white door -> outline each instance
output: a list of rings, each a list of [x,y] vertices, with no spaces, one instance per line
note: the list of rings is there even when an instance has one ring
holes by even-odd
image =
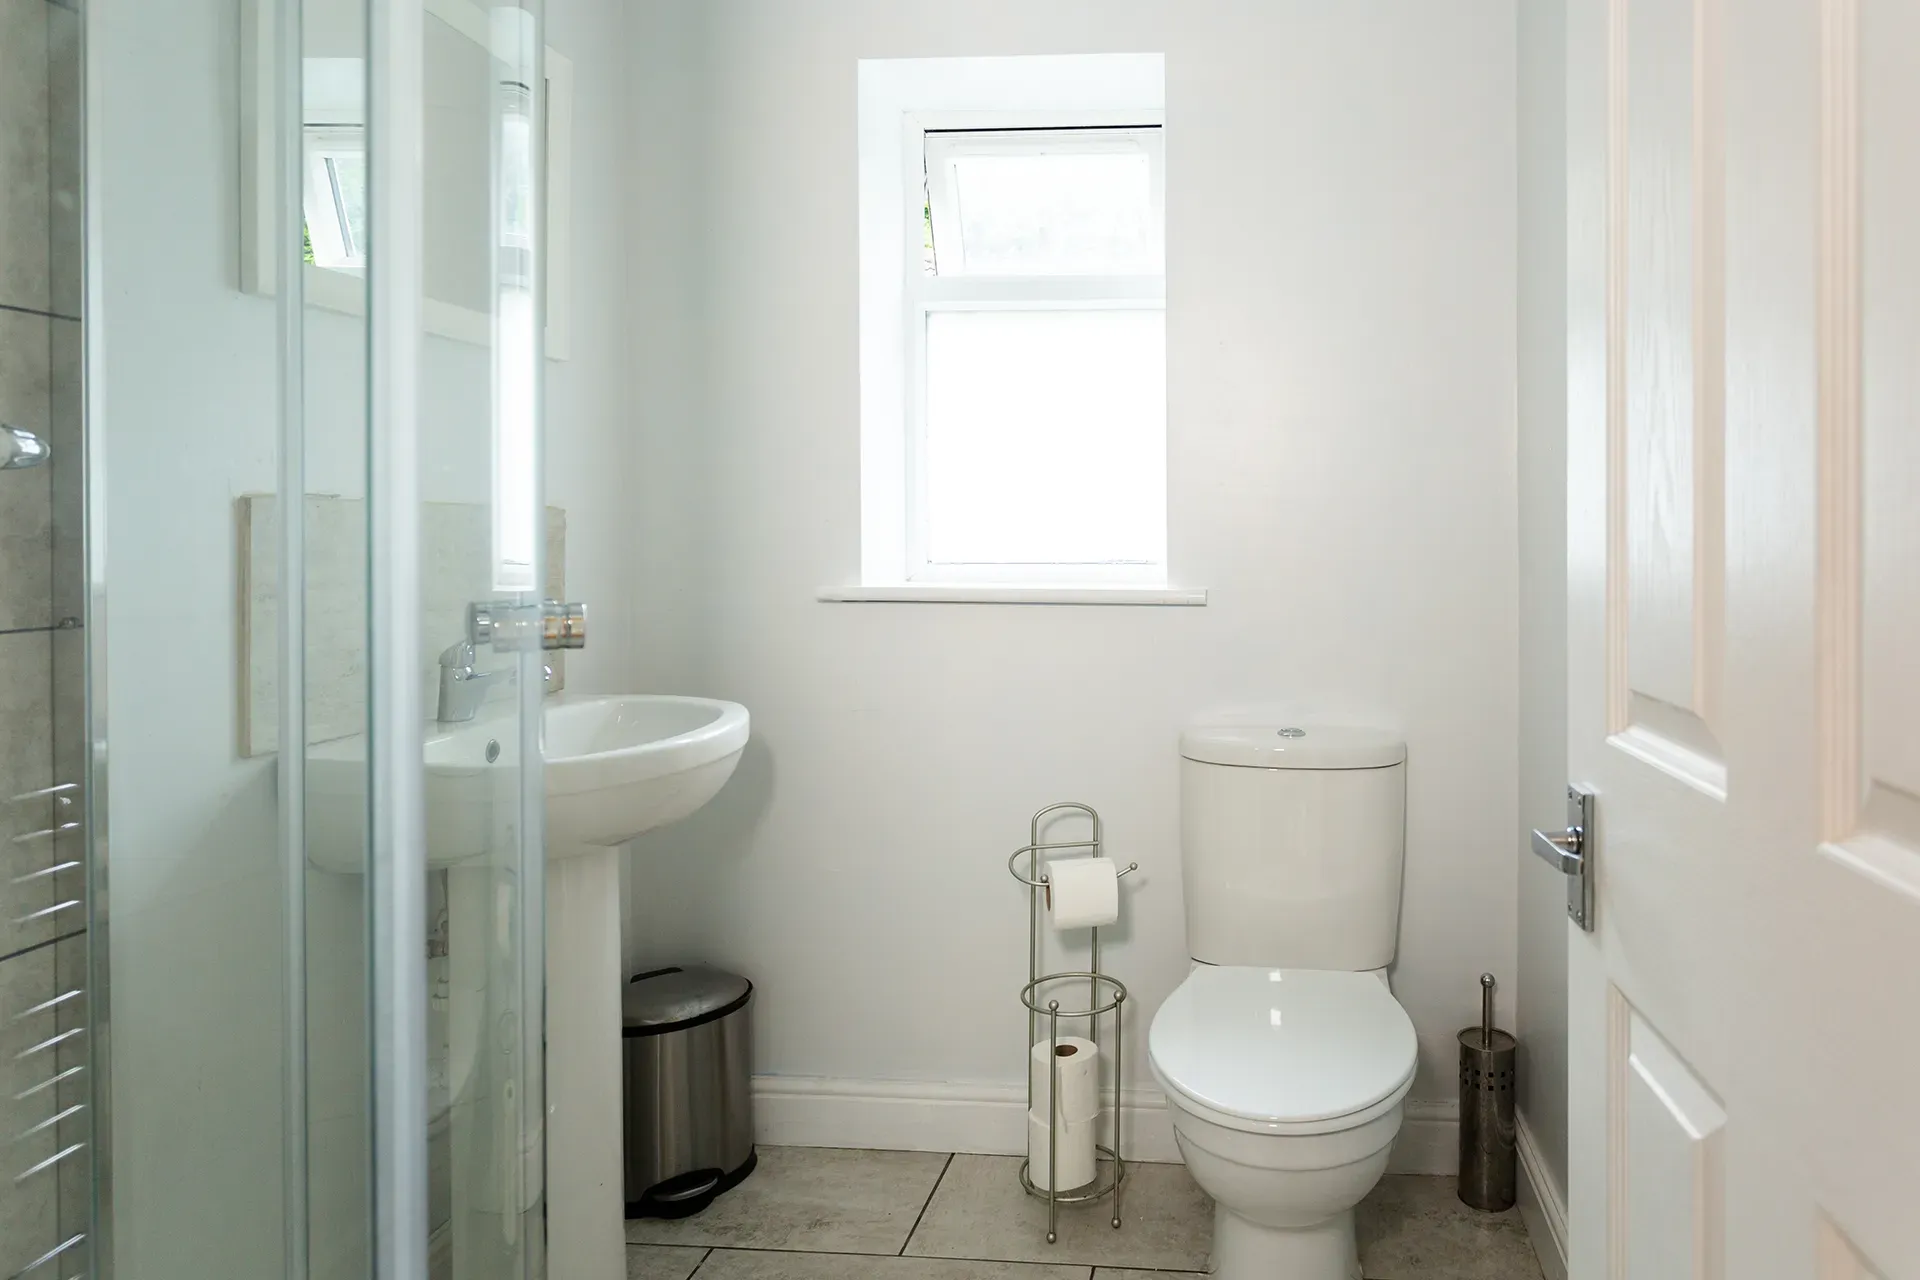
[[[1569,592],[1571,781],[1596,791],[1597,932],[1570,927],[1570,1268],[1574,1279],[1920,1277],[1920,0],[1569,0]]]

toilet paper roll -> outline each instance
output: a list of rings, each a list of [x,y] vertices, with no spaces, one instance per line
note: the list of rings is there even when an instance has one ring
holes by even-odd
[[[1079,1037],[1061,1037],[1056,1057],[1051,1042],[1044,1040],[1033,1046],[1030,1055],[1030,1097],[1033,1112],[1043,1117],[1047,1114],[1052,1078],[1050,1059],[1057,1061],[1060,1089],[1057,1113],[1064,1122],[1075,1123],[1092,1120],[1100,1108],[1098,1047],[1090,1040]]]
[[[1109,858],[1098,857],[1061,859],[1050,862],[1045,870],[1050,883],[1048,912],[1052,927],[1057,930],[1088,928],[1114,923],[1118,916],[1118,876],[1116,864]]]
[[[1036,1188],[1044,1191],[1054,1189],[1055,1181],[1049,1173],[1057,1173],[1057,1188],[1064,1193],[1093,1182],[1095,1175],[1095,1122],[1090,1120],[1072,1124],[1061,1123],[1054,1140],[1053,1166],[1049,1164],[1049,1130],[1043,1113],[1030,1112],[1028,1116],[1028,1144],[1029,1176]]]

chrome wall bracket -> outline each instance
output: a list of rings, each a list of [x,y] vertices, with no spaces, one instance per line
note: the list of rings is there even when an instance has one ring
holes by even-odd
[[[509,600],[470,603],[467,615],[467,642],[475,646],[490,645],[496,652],[583,649],[586,643],[586,608],[584,604],[549,600],[536,604],[525,604]]]
[[[1530,845],[1535,854],[1567,876],[1567,914],[1572,921],[1590,933],[1594,928],[1594,889],[1592,868],[1593,850],[1592,845],[1594,793],[1570,785],[1567,791],[1568,824],[1564,831],[1550,834],[1536,829],[1532,831]]]

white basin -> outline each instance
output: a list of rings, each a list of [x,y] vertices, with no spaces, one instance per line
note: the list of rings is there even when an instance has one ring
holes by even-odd
[[[561,857],[580,845],[621,845],[644,832],[688,816],[710,800],[733,773],[750,734],[749,712],[738,704],[702,698],[644,695],[562,697],[551,700],[543,717],[548,854]]]
[[[548,857],[572,857],[588,846],[618,846],[644,832],[688,816],[712,798],[732,774],[749,737],[750,719],[744,706],[719,700],[663,695],[562,695],[546,700],[543,717]],[[457,725],[430,724],[424,744],[427,860],[430,867],[450,866],[487,854],[497,815],[511,814],[517,801],[517,735],[505,708],[488,708],[474,721]],[[313,864],[336,872],[359,872],[364,866],[366,759],[363,735],[313,745],[307,759],[308,850]]]

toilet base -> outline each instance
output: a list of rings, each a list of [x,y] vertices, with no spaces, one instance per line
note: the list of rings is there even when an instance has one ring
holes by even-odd
[[[1353,1213],[1350,1208],[1314,1225],[1282,1228],[1257,1224],[1216,1203],[1212,1265],[1216,1280],[1361,1280]]]

